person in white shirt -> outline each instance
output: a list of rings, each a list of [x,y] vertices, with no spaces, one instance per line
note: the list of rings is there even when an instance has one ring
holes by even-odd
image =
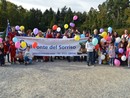
[[[129,39],[128,30],[124,30],[124,34],[120,37],[123,39],[124,37],[127,41]]]
[[[24,59],[25,65],[33,63],[32,62],[33,56],[31,51],[30,50],[30,46],[28,46],[26,50],[24,55]]]
[[[87,54],[87,63],[89,67],[91,63],[92,66],[94,64],[93,59],[94,61],[94,45],[92,43],[92,37],[89,37],[89,38],[86,44]]]

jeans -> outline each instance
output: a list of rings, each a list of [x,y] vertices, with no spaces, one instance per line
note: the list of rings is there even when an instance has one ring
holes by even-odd
[[[114,65],[114,58],[110,58],[110,62],[109,63],[113,65]]]
[[[24,60],[25,62],[29,62],[30,65],[32,63],[32,59],[30,59],[26,56],[25,55]]]
[[[8,62],[10,62],[9,57],[9,53],[7,53],[6,55],[5,53],[5,57],[7,54],[7,58]]]
[[[93,63],[94,60],[94,53],[92,52],[87,52],[87,63],[88,65],[92,64],[93,66],[94,62]]]

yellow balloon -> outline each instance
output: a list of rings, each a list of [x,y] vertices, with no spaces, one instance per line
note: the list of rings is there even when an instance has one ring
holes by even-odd
[[[65,24],[64,27],[66,29],[70,26],[67,24]]]
[[[107,32],[103,32],[101,35],[103,38],[107,36]]]
[[[20,30],[22,31],[26,28],[24,26],[20,26]]]
[[[24,42],[21,42],[21,46],[22,48],[26,48],[27,44],[26,46],[26,42],[22,41]]]
[[[80,40],[80,36],[79,35],[75,35],[74,39],[76,40],[74,41],[79,41]]]

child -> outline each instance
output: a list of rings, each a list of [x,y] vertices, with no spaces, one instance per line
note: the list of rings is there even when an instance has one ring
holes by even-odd
[[[108,53],[110,60],[110,66],[113,66],[114,65],[114,61],[116,53],[115,52],[115,48],[113,43],[111,43],[109,49]]]
[[[10,44],[10,48],[9,48],[11,56],[11,64],[14,64],[16,60],[15,55],[16,57],[16,48],[14,42],[11,41]]]
[[[94,61],[94,52],[93,54],[94,50],[94,45],[92,43],[92,37],[89,37],[87,44],[86,42],[87,55],[87,63],[89,67],[91,62],[91,66],[92,65],[94,64],[93,59]]]
[[[15,57],[18,62],[19,60],[20,65],[22,63],[24,63],[23,54],[22,52],[19,52],[17,56]]]
[[[128,59],[128,67],[130,67],[130,41],[127,46],[126,56]]]
[[[24,57],[25,65],[33,63],[32,62],[33,56],[31,51],[30,50],[30,46],[28,46],[25,52]]]
[[[3,45],[4,44],[0,43],[0,66],[4,65],[5,61],[4,58],[4,52]]]

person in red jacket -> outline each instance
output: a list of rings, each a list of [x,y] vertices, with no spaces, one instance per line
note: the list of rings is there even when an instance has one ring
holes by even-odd
[[[14,42],[10,42],[10,49],[9,47],[11,58],[11,63],[15,63],[16,60],[15,55],[16,57],[16,48]]]
[[[9,55],[9,48],[10,46],[9,39],[10,38],[6,37],[4,43],[3,42],[4,46],[4,55],[6,56],[7,54],[7,59],[10,64]]]
[[[16,36],[17,32],[16,32],[14,27],[12,27],[12,32],[9,32],[8,35],[10,41],[12,41],[12,39]]]
[[[53,38],[53,33],[51,29],[48,29],[46,33],[46,38]],[[49,57],[47,56],[43,57],[44,59],[44,61],[48,62],[49,61]],[[53,57],[51,55],[50,59],[52,63],[53,61]]]

